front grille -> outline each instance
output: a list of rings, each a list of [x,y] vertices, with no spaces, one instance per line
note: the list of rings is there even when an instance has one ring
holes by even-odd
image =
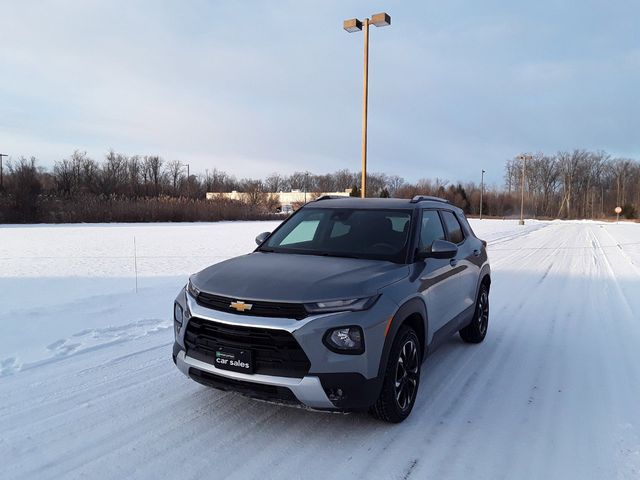
[[[310,363],[308,358],[293,336],[288,331],[262,328],[229,325],[193,317],[188,322],[184,338],[187,354],[193,358],[212,364],[217,347],[229,347],[239,349],[251,350],[253,354],[254,373],[268,375],[301,378],[306,375],[310,367]]]
[[[196,299],[197,303],[201,306],[215,310],[236,314],[264,317],[287,318],[291,318],[299,320],[305,318],[308,314],[303,304],[295,303],[286,303],[246,300],[216,295],[203,292],[200,292]],[[243,300],[247,304],[252,304],[252,309],[240,312],[230,306],[230,304],[239,300]]]
[[[220,376],[194,368],[189,368],[189,375],[192,379],[204,385],[226,391],[233,391],[248,396],[268,401],[277,402],[295,405],[300,403],[293,393],[289,388],[243,381]]]

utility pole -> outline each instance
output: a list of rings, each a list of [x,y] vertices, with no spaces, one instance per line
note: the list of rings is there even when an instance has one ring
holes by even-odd
[[[518,157],[522,162],[522,167],[521,190],[521,209],[520,216],[519,225],[525,225],[524,218],[524,199],[525,179],[525,175],[526,163],[527,159],[531,159],[532,155],[522,154]]]
[[[307,199],[308,181],[308,177],[309,173],[308,171],[303,175],[305,175],[304,190],[304,202],[305,204],[307,203]]]
[[[481,174],[481,183],[480,202],[479,215],[479,219],[482,220],[483,199],[483,180],[485,171],[486,170],[482,169]]]
[[[3,167],[2,158],[9,156],[6,154],[0,154],[0,190],[2,190],[4,189],[3,178]]]
[[[361,185],[361,198],[366,198],[366,178],[367,156],[367,125],[368,103],[368,69],[369,35],[369,26],[372,24],[377,27],[381,27],[390,25],[391,19],[387,13],[380,13],[371,16],[371,19],[366,18],[362,21],[356,18],[343,21],[343,27],[347,32],[351,33],[363,30],[364,26],[364,59],[363,82],[362,128],[362,142],[361,146],[362,150],[361,154],[362,160]]]

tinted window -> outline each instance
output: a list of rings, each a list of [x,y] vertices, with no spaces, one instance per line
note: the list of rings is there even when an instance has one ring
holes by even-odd
[[[461,243],[464,239],[464,237],[461,226],[455,215],[449,211],[441,211],[442,215],[446,228],[448,235],[448,239],[452,242],[457,244]]]
[[[284,223],[258,250],[285,253],[299,253],[315,255],[336,256],[376,259],[400,262],[405,262],[411,216],[410,210],[397,210],[305,208]]]
[[[465,229],[466,231],[467,236],[473,236],[477,237],[470,224],[468,220],[465,216],[460,217],[462,218],[458,218]]]
[[[312,241],[314,237],[320,220],[310,219],[299,223],[282,241],[280,245],[286,245]]]
[[[435,239],[445,240],[445,235],[441,221],[437,211],[429,210],[425,210],[422,215],[420,239],[420,247],[427,247],[431,245]]]

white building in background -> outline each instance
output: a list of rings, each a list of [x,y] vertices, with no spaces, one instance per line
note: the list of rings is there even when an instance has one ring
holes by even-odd
[[[341,196],[349,197],[352,189],[346,189],[342,192],[324,192],[320,193],[314,192],[306,192],[299,190],[292,190],[289,192],[279,192],[267,193],[268,196],[278,199],[280,206],[280,211],[288,213],[292,212],[295,205],[299,205],[324,195]],[[233,191],[231,192],[206,192],[206,200],[212,200],[218,198],[222,198],[240,201],[247,202],[249,193]]]

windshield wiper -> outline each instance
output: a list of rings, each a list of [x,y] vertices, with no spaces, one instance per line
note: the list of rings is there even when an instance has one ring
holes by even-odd
[[[351,254],[330,252],[323,252],[318,254],[318,255],[332,257],[349,258],[358,259],[362,259],[363,257]]]

